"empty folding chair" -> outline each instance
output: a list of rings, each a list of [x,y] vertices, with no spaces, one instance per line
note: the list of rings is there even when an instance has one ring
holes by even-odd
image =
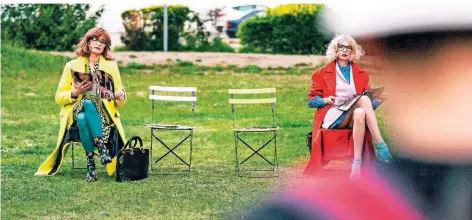
[[[174,155],[181,163],[187,167],[186,171],[190,174],[190,169],[192,160],[193,136],[194,126],[173,124],[164,124],[154,123],[156,106],[158,101],[183,102],[191,102],[191,114],[193,115],[195,107],[195,103],[197,99],[196,95],[197,87],[179,87],[157,86],[150,86],[151,94],[148,96],[152,103],[152,110],[151,123],[144,125],[150,129],[151,133],[151,147],[150,151],[151,157],[151,168],[167,156],[170,155]],[[172,147],[168,146],[164,141],[160,135],[160,131],[167,131],[174,130],[188,131],[188,132],[179,143]],[[152,159],[154,140],[155,140],[164,147],[165,153],[155,161]],[[174,151],[185,142],[189,142],[189,158],[187,161]],[[156,93],[170,93],[174,94],[178,93],[178,95],[161,95]],[[183,93],[190,93],[192,96],[179,96]]]
[[[278,175],[277,145],[276,144],[277,133],[278,127],[275,126],[275,108],[276,98],[274,97],[276,90],[275,88],[265,88],[261,89],[229,89],[228,92],[230,95],[229,104],[231,104],[233,124],[233,129],[235,141],[236,170],[239,176],[242,172],[253,171],[271,171],[273,174]],[[271,126],[243,127],[238,127],[235,122],[235,105],[255,105],[258,104],[265,105],[269,104],[271,106],[272,120]],[[265,132],[272,133],[269,139],[261,146],[257,148],[252,146],[242,139],[241,134],[244,133],[263,133]],[[256,155],[272,167],[272,169],[243,169],[241,166],[254,156]],[[251,154],[240,162],[238,153],[239,141],[250,150]],[[267,157],[260,153],[262,149],[269,145],[272,141],[274,148],[272,160],[267,159]],[[253,95],[256,94],[270,94],[270,98],[252,98],[236,99],[234,95]]]

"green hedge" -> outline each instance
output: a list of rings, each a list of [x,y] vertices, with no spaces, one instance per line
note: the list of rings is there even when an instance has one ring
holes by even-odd
[[[283,13],[284,10],[276,10],[277,13],[271,13],[270,9],[265,17],[256,17],[246,20],[240,25],[237,35],[241,40],[242,47],[241,52],[281,53],[284,54],[321,54],[325,52],[326,46],[329,42],[330,38],[321,28],[319,23],[320,13],[324,6],[318,5],[316,10],[313,9],[313,5],[307,5],[307,7],[296,7],[290,5],[291,10],[285,10],[287,13]],[[279,6],[279,8],[286,6]]]
[[[79,43],[84,34],[91,28],[95,27],[97,22],[103,11],[103,6],[95,12],[91,12],[89,4],[13,4],[2,6],[1,15],[1,35],[2,41],[6,42],[30,49],[45,50],[68,51],[72,50],[78,42]],[[91,14],[91,16],[86,15]]]

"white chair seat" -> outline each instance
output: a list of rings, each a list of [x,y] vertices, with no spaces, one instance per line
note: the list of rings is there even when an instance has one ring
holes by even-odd
[[[244,132],[262,132],[271,131],[275,131],[279,129],[278,127],[251,127],[247,128],[237,128],[233,129],[233,131]]]
[[[154,129],[158,129],[175,130],[192,130],[195,128],[192,126],[181,125],[165,124],[145,124],[146,127]]]

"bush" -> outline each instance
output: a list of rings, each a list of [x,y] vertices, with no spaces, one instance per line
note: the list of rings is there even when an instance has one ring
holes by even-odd
[[[212,68],[214,71],[219,72],[223,71],[225,68],[225,67],[219,64],[217,64],[217,65],[212,67]]]
[[[114,48],[113,46],[113,51],[119,52],[120,51],[129,51],[129,49],[125,46],[115,46]]]
[[[243,53],[263,53],[266,51],[262,51],[262,49],[258,47],[256,47],[252,44],[248,45],[242,45],[238,50],[238,52]]]
[[[279,15],[290,14],[297,15],[298,13],[305,12],[314,13],[319,10],[321,5],[313,4],[286,4],[284,5],[279,5],[271,9],[267,9],[266,13],[269,15]]]
[[[129,62],[127,65],[127,68],[140,69],[152,69],[155,68],[151,65],[148,65],[140,63],[133,62]]]
[[[90,29],[96,26],[97,22],[103,11],[103,6],[95,12],[90,12],[90,4],[12,4],[2,6],[1,21],[1,40],[7,42],[14,44],[30,49],[45,50],[68,51],[73,50],[76,44],[79,43],[84,34]]]
[[[289,5],[282,5],[273,9],[269,9],[265,17],[256,17],[246,20],[240,25],[237,36],[241,38],[241,43],[243,46],[241,52],[281,53],[284,54],[320,54],[324,53],[330,38],[321,28],[319,24],[319,17],[323,7],[322,5],[307,4],[299,5],[291,4]]]
[[[261,68],[259,66],[255,65],[246,65],[245,68],[248,74],[249,73],[257,73],[261,72]]]
[[[164,5],[159,5],[141,9],[139,10],[128,10],[122,13],[121,15],[125,29],[125,35],[121,37],[122,42],[125,44],[127,49],[141,51],[146,50],[150,51],[163,50],[163,43],[164,23],[163,19],[164,13]],[[190,10],[187,6],[177,5],[171,5],[167,7],[168,13],[168,51],[175,51],[179,49],[179,39],[180,35],[183,31],[185,22],[190,20],[189,14]]]
[[[217,37],[211,42],[211,45],[212,51],[217,52],[234,52],[235,50],[228,44],[223,41],[222,40],[221,38]]]
[[[177,60],[177,65],[180,66],[185,67],[189,66],[193,66],[193,62],[191,61],[185,61]]]
[[[224,52],[234,52],[234,49],[217,37],[211,41],[209,39],[210,33],[205,30],[204,21],[201,20],[198,13],[191,11],[187,6],[177,5],[170,5],[168,8],[168,51],[201,51]],[[123,48],[115,48],[116,51],[125,50],[148,51],[163,51],[163,40],[164,28],[163,24],[164,8],[162,5],[136,10],[128,10],[122,13],[122,18],[126,33],[121,39],[126,46]]]
[[[185,38],[185,43],[183,43],[180,50],[183,51],[189,51],[210,52],[235,52],[235,50],[228,44],[224,42],[221,38],[217,37],[215,37],[212,41],[206,40],[202,40],[198,41],[196,37],[192,35],[187,35]]]

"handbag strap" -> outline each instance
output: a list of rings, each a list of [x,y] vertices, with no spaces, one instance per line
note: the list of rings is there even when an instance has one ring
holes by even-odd
[[[123,149],[127,150],[126,149],[126,148],[130,149],[135,148],[137,143],[139,142],[140,146],[139,147],[142,151],[143,149],[143,144],[142,139],[138,136],[132,136],[127,142]],[[132,148],[131,146],[132,144]]]

